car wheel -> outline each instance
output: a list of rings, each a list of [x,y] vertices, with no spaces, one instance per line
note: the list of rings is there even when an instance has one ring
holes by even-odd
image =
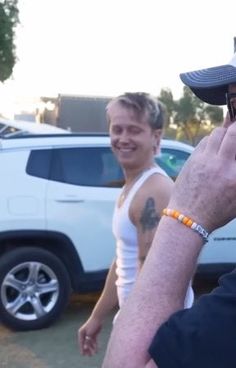
[[[40,329],[48,326],[54,322],[60,315],[67,305],[69,298],[71,289],[69,276],[62,262],[53,254],[43,249],[30,247],[21,247],[5,254],[1,257],[0,266],[0,317],[3,323],[10,328],[16,330],[29,330]]]

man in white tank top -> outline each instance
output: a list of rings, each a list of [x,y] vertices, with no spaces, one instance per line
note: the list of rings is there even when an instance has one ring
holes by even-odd
[[[145,93],[127,93],[112,100],[107,107],[107,114],[112,150],[123,170],[125,179],[125,184],[115,206],[112,226],[114,235],[116,239],[116,256],[110,268],[102,294],[95,306],[90,317],[78,331],[78,341],[82,355],[92,356],[97,350],[97,337],[102,327],[104,319],[113,308],[117,306],[121,308],[130,293],[151,245],[163,210],[168,204],[173,185],[172,181],[161,168],[156,165],[155,156],[159,149],[164,121],[164,113],[162,105],[153,97]],[[193,302],[193,292],[191,286],[188,287],[184,307],[190,307]]]

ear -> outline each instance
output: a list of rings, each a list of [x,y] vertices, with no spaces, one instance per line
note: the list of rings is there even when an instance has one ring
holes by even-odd
[[[153,150],[155,155],[159,153],[160,149],[160,142],[163,134],[162,129],[155,129],[153,132]]]
[[[158,145],[159,147],[160,143],[163,133],[162,129],[155,129],[154,132],[154,140],[157,147]]]

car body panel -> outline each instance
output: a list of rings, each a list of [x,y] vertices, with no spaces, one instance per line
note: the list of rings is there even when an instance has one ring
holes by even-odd
[[[1,178],[0,187],[0,231],[9,231],[27,229],[45,229],[46,225],[45,212],[45,200],[47,181],[42,179],[35,178],[31,178],[25,174],[24,167],[30,153],[24,149],[17,153],[17,160],[15,153],[11,151],[7,153],[3,151],[0,155]]]
[[[77,253],[85,273],[97,272],[101,270],[108,269],[115,255],[115,240],[112,233],[112,218],[115,201],[121,189],[116,180],[108,185],[104,186],[84,185],[75,185],[58,181],[50,175],[48,178],[37,177],[26,172],[27,162],[31,151],[39,150],[51,150],[79,148],[89,150],[95,147],[100,150],[105,148],[110,150],[110,138],[106,135],[95,135],[71,134],[49,135],[45,134],[0,140],[0,171],[1,175],[0,194],[0,232],[23,230],[44,230],[59,233],[66,235],[73,245]],[[199,266],[209,266],[209,268],[216,267],[236,264],[236,219],[225,226],[212,233],[209,238],[209,242],[204,246],[198,261]],[[179,142],[163,139],[161,143],[161,151],[156,158],[157,162],[171,176],[175,179],[187,158],[195,150],[192,146]],[[117,168],[113,169],[114,162],[107,160],[103,165],[107,165],[103,171],[103,175],[110,177],[114,170],[114,175],[118,175]],[[96,174],[92,170],[90,176],[92,181]],[[84,161],[86,168],[87,160],[85,156]]]
[[[97,188],[72,185],[50,181],[48,186],[47,195],[47,229],[51,231],[59,231],[63,230],[70,238],[74,245],[80,257],[81,262],[85,271],[89,272],[101,269],[108,269],[115,254],[115,241],[111,229],[111,225],[114,202],[118,192],[117,188]]]
[[[199,264],[219,264],[236,263],[236,221],[235,219],[226,225],[216,230],[209,235],[209,240],[204,247],[199,257]]]

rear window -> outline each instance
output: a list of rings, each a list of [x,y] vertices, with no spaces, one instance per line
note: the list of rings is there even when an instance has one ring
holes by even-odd
[[[51,180],[57,181],[74,185],[83,186],[108,187],[121,187],[124,182],[122,171],[111,150],[109,147],[77,147],[73,148],[53,149],[53,160],[51,176]]]
[[[42,178],[48,179],[50,174],[50,166],[51,162],[52,150],[51,149],[47,149],[45,150],[32,150],[29,156],[28,162],[26,168],[26,173],[29,175],[37,177]]]

